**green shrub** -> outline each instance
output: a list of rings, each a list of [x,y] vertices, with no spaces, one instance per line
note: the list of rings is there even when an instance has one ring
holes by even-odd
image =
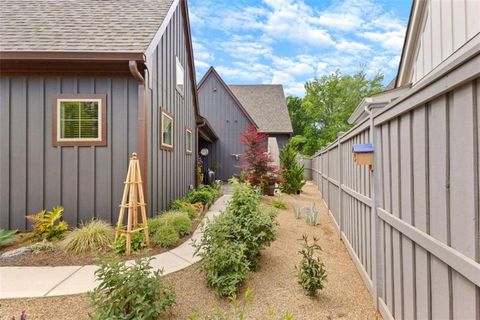
[[[68,228],[68,224],[64,221],[59,221],[61,220],[64,209],[63,207],[56,207],[49,211],[43,210],[34,215],[26,216],[27,220],[33,222],[33,231],[34,237],[40,239],[53,240],[57,240],[62,239],[64,235]]]
[[[16,230],[8,230],[0,229],[0,247],[6,245],[12,241],[13,237],[13,235],[18,231]]]
[[[56,248],[55,244],[46,240],[43,240],[40,242],[35,243],[30,246],[30,251],[31,249],[32,253],[36,255],[41,253],[44,252],[51,252],[55,251],[57,247]]]
[[[180,212],[170,211],[161,215],[159,219],[162,223],[166,225],[171,226],[175,229],[179,236],[180,237],[184,236],[190,233],[192,227],[192,223],[186,212]]]
[[[210,205],[213,203],[215,196],[210,189],[206,188],[201,188],[203,189],[198,189],[194,190],[186,196],[186,199],[191,203],[195,203],[199,202],[203,204],[204,205]]]
[[[221,296],[229,296],[235,293],[244,281],[248,270],[255,270],[258,266],[258,260],[261,250],[270,244],[276,238],[275,221],[276,212],[273,208],[267,209],[260,206],[261,193],[250,185],[235,183],[234,192],[232,200],[224,213],[202,228],[203,234],[199,242],[193,242],[197,253],[201,256],[200,267],[205,275],[207,285],[215,289],[216,293]]]
[[[196,217],[197,219],[198,214],[196,209],[191,203],[184,199],[178,199],[174,201],[173,201],[170,207],[171,211],[180,211],[188,213],[189,218],[193,221]]]
[[[178,233],[173,226],[169,225],[161,225],[157,230],[153,236],[153,241],[158,245],[164,248],[168,248],[174,246],[179,239],[179,237]]]
[[[113,259],[101,262],[99,269],[95,272],[96,278],[100,283],[90,294],[91,302],[94,312],[91,316],[94,319],[102,320],[107,319],[121,319],[150,320],[159,319],[164,311],[172,305],[175,301],[174,288],[164,285],[160,270],[152,272],[150,264],[151,258],[142,259],[136,260],[134,265],[127,266],[117,258]]]
[[[146,246],[146,244],[144,239],[144,235],[142,231],[138,232],[133,232],[131,235],[131,251],[134,252],[144,249]],[[113,245],[116,253],[121,254],[125,252],[126,250],[126,234],[122,233],[114,242]]]
[[[305,184],[304,166],[299,164],[297,160],[298,154],[294,149],[292,144],[288,143],[280,152],[280,159],[282,182],[280,186],[281,191],[290,194],[299,192]]]
[[[65,251],[70,252],[78,253],[98,251],[105,250],[112,246],[114,232],[111,225],[104,221],[98,220],[91,220],[90,222],[83,224],[78,228],[69,233],[62,242],[62,246]]]
[[[152,236],[157,232],[160,227],[164,225],[164,222],[160,220],[161,216],[159,215],[155,217],[147,220],[149,234]]]
[[[303,234],[303,249],[299,253],[303,256],[298,267],[297,266],[298,275],[297,273],[298,282],[306,291],[308,296],[315,296],[318,290],[322,290],[324,288],[327,276],[326,270],[324,265],[318,257],[314,257],[316,251],[320,251],[321,249],[317,242],[318,241],[314,236],[313,240],[313,244],[309,244],[307,236]]]
[[[278,209],[286,209],[288,208],[288,204],[285,202],[281,200],[275,199],[271,202],[272,206]]]
[[[251,288],[247,288],[246,292],[245,292],[243,301],[239,301],[234,294],[230,300],[229,306],[229,310],[226,311],[221,309],[216,303],[212,303],[212,311],[211,313],[215,316],[211,316],[197,309],[193,315],[189,316],[188,320],[241,320],[253,318],[248,315],[248,310],[250,305],[254,300],[253,290]],[[288,312],[285,312],[278,320],[294,320],[293,316]],[[273,319],[271,313],[270,315],[271,310],[261,319]]]

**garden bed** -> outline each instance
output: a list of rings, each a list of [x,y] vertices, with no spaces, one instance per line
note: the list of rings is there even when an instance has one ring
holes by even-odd
[[[57,250],[50,252],[43,252],[36,254],[31,252],[27,252],[17,256],[1,259],[0,260],[0,266],[65,266],[88,265],[96,264],[98,253],[91,253],[91,252],[75,254],[66,252],[58,248]],[[156,245],[151,241],[150,246],[137,252],[134,252],[130,255],[120,255],[120,258],[125,261],[137,258],[156,255],[170,250],[189,240],[205,215],[205,210],[196,219],[192,221],[192,226],[189,234],[179,239],[173,247],[167,248],[163,248]],[[22,238],[24,238],[26,234],[21,234],[16,236],[14,242],[9,246],[3,249],[1,253],[22,247],[23,246],[28,245],[28,242],[22,242]]]
[[[284,312],[289,311],[295,320],[308,319],[376,319],[377,315],[372,304],[372,299],[338,235],[315,186],[308,184],[300,195],[282,195],[264,199],[264,203],[270,203],[272,199],[280,199],[288,203],[288,208],[279,210],[277,220],[279,224],[277,240],[264,250],[260,259],[260,270],[249,273],[247,280],[239,295],[242,296],[247,288],[252,288],[255,299],[251,304],[246,319],[261,319],[271,310],[274,319]],[[211,309],[211,304],[214,300],[220,308],[228,308],[228,299],[217,299],[212,290],[206,287],[201,273],[194,265],[164,277],[166,282],[175,285],[177,298],[176,303],[164,317],[168,319],[186,319],[198,308],[205,311]],[[72,296],[31,299],[22,299],[4,300],[0,302],[0,308],[3,316],[19,315],[25,309],[29,319],[88,319],[88,312],[92,311],[89,306],[89,297],[85,294]],[[325,264],[328,275],[326,286],[315,298],[307,297],[301,286],[297,283],[295,267],[301,258],[298,252],[301,248],[301,242],[297,241],[303,234],[307,234],[310,238],[314,236],[318,238],[323,250],[320,254],[320,258]],[[308,206],[315,202],[320,214],[320,226],[307,225],[304,218],[296,219],[291,205]]]

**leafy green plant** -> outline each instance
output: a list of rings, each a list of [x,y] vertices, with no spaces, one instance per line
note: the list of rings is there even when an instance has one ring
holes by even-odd
[[[175,296],[173,288],[165,285],[162,279],[162,271],[158,270],[152,272],[150,264],[151,258],[140,259],[136,260],[134,265],[130,266],[125,265],[119,258],[112,258],[111,259],[102,261],[99,268],[95,273],[96,279],[101,283],[90,294],[91,302],[94,312],[91,316],[94,319],[102,320],[107,319],[124,319],[147,320],[159,319],[164,311],[168,309],[175,301]]]
[[[267,209],[260,207],[261,192],[247,184],[241,184],[234,182],[234,193],[232,199],[224,213],[208,224],[202,227],[202,236],[199,242],[193,242],[197,252],[202,258],[199,265],[204,274],[208,286],[214,288],[218,296],[230,296],[235,293],[245,280],[246,274],[249,270],[255,270],[258,266],[258,259],[262,249],[269,245],[276,237],[276,228],[275,217],[277,212],[273,208]]]
[[[13,235],[18,231],[16,230],[8,230],[0,229],[0,247],[6,245],[12,241],[13,237]]]
[[[191,203],[184,199],[178,199],[174,201],[173,201],[170,207],[171,211],[180,211],[188,213],[189,218],[192,220],[196,219],[198,215],[197,210]]]
[[[294,215],[296,219],[300,219],[301,217],[302,209],[298,206],[293,206]]]
[[[272,206],[278,209],[286,209],[288,208],[288,204],[285,202],[281,200],[275,199],[271,202]]]
[[[200,188],[202,189],[198,189],[194,190],[186,196],[186,199],[191,203],[196,203],[200,202],[204,205],[210,205],[213,203],[215,196],[210,189],[206,188]]]
[[[314,226],[318,225],[319,223],[320,215],[319,211],[315,208],[315,204],[313,203],[306,213],[306,220],[307,224]]]
[[[321,248],[317,243],[318,241],[314,236],[312,245],[308,243],[308,237],[304,234],[302,238],[303,244],[303,249],[299,253],[303,256],[298,267],[296,267],[298,272],[297,274],[298,282],[306,291],[308,296],[315,296],[318,290],[322,290],[324,288],[327,277],[326,270],[324,264],[320,261],[319,257],[315,257],[315,253],[321,250]]]
[[[33,231],[34,237],[42,239],[51,240],[57,240],[62,239],[64,235],[68,228],[68,224],[64,221],[61,221],[62,216],[64,208],[59,206],[54,208],[50,211],[42,210],[34,215],[30,215],[26,216],[27,220],[33,222]]]
[[[114,230],[111,225],[104,221],[100,220],[92,220],[87,223],[83,224],[68,234],[62,242],[63,249],[68,252],[78,253],[100,251],[110,248],[113,241]]]
[[[189,316],[188,320],[240,320],[251,319],[252,317],[248,315],[248,309],[250,305],[254,300],[253,289],[249,288],[248,287],[244,295],[243,301],[239,300],[235,294],[230,299],[229,310],[224,310],[219,307],[216,303],[212,303],[212,312],[213,316],[209,316],[208,314],[201,311],[202,310],[197,309],[193,315]],[[278,320],[293,320],[293,316],[289,312],[285,312]],[[261,319],[272,319],[271,311]]]
[[[168,248],[174,246],[179,239],[179,236],[177,231],[173,226],[169,225],[162,224],[153,235],[152,240],[158,245],[164,248]]]
[[[146,245],[143,232],[133,232],[131,235],[131,251],[134,252],[144,249]],[[113,243],[113,245],[115,252],[119,254],[123,254],[126,250],[126,234],[121,234]]]
[[[299,193],[302,188],[305,184],[304,166],[299,164],[297,159],[298,155],[294,148],[292,144],[288,143],[280,152],[280,159],[282,182],[280,188],[282,192],[290,194],[295,193]]]
[[[161,215],[159,219],[162,224],[173,227],[180,237],[187,235],[191,232],[192,223],[186,212],[180,212],[170,211]]]
[[[52,252],[56,250],[57,248],[57,246],[55,244],[44,239],[44,240],[41,241],[33,244],[30,246],[30,250],[31,250],[33,254],[37,255],[43,252]]]

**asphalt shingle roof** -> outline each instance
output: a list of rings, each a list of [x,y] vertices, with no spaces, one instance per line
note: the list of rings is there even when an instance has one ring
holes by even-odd
[[[228,86],[253,120],[257,125],[260,131],[270,133],[292,133],[293,131],[286,103],[286,101],[282,85],[228,85]]]
[[[69,0],[2,0],[0,12],[0,51],[37,51],[60,52],[111,52],[140,53],[145,51],[167,14],[173,0]]]

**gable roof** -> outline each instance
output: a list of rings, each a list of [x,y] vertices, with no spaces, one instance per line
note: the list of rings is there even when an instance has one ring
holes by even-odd
[[[291,134],[293,131],[286,103],[286,101],[282,85],[227,85],[213,67],[210,67],[197,86],[199,91],[210,75],[216,77],[221,85],[222,85],[234,100],[246,117],[257,127],[259,131],[267,133],[284,133]]]
[[[278,84],[271,85],[229,85],[229,87],[240,102],[257,124],[259,131],[269,133],[292,133],[293,131],[287,107],[286,100],[284,93],[283,86]]]
[[[145,52],[168,15],[173,3],[179,0],[118,0],[112,1],[90,0],[2,0],[2,8],[0,12],[0,51],[7,52],[121,52],[125,53]]]

